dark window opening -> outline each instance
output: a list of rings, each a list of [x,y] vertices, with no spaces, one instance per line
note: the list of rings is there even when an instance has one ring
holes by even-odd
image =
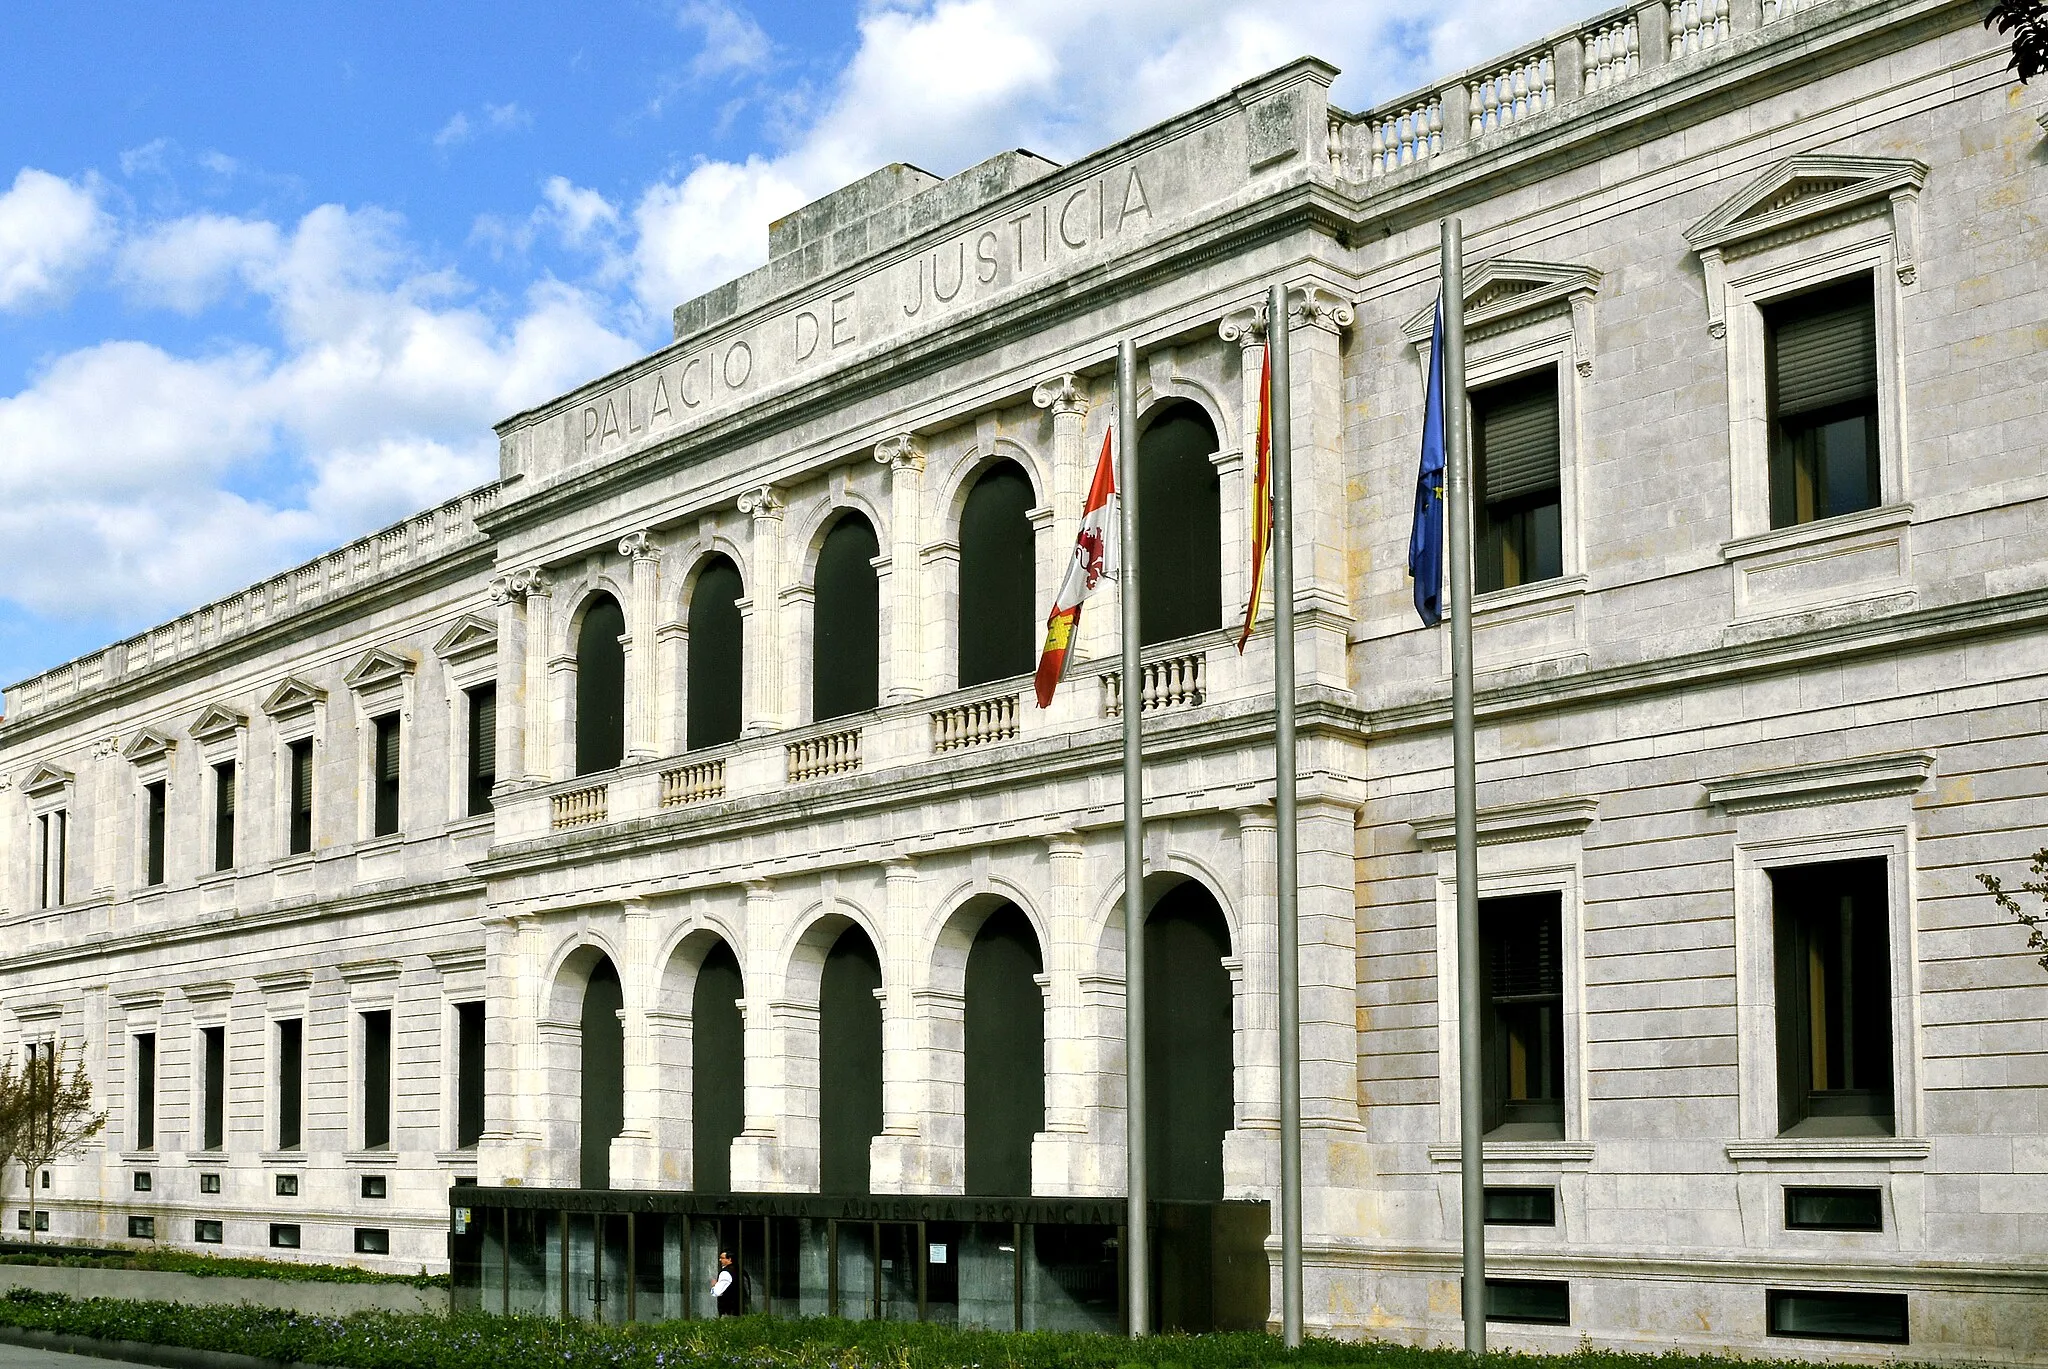
[[[1488,1186],[1484,1190],[1484,1221],[1490,1225],[1556,1226],[1555,1189],[1550,1187]]]
[[[214,845],[214,870],[219,871],[230,870],[235,864],[237,766],[232,760],[213,765],[215,806]]]
[[[373,835],[381,837],[398,833],[400,824],[401,773],[401,728],[399,714],[392,713],[374,719],[374,818]]]
[[[1232,988],[1223,961],[1230,953],[1229,933],[1220,908],[1204,885],[1187,880],[1160,897],[1145,920],[1146,982],[1158,988],[1147,996],[1146,1043],[1148,1078],[1148,1156],[1153,1196],[1159,1200],[1217,1201],[1223,1197],[1222,1142],[1234,1119]]]
[[[155,1145],[156,1097],[156,1033],[138,1033],[133,1037],[134,1049],[135,1145],[138,1150],[153,1150]]]
[[[480,816],[493,812],[492,792],[497,779],[497,695],[495,682],[473,687],[466,691],[468,707],[467,815]]]
[[[1785,1225],[1789,1229],[1879,1232],[1883,1230],[1882,1191],[1875,1187],[1789,1187],[1785,1189]]]
[[[298,1224],[270,1224],[270,1244],[272,1248],[297,1249],[301,1245],[301,1230]]]
[[[145,786],[146,811],[145,866],[145,883],[151,887],[164,884],[166,873],[167,781],[158,780]]]
[[[882,1008],[875,995],[882,984],[879,958],[868,936],[856,926],[843,931],[826,956],[821,976],[819,1029],[821,1192],[827,1194],[867,1194],[870,1188],[870,1141],[883,1129]]]
[[[1486,1304],[1485,1317],[1486,1321],[1550,1325],[1570,1325],[1569,1283],[1565,1281],[1487,1278],[1486,1283]]]
[[[1030,1194],[1032,1138],[1045,1127],[1044,996],[1035,978],[1044,971],[1039,941],[1027,917],[1016,905],[1006,903],[983,922],[970,949],[965,972],[965,1188],[970,1196],[1018,1196]]]
[[[1219,444],[1207,415],[1194,404],[1176,403],[1158,412],[1138,440],[1140,641],[1148,645],[1218,628],[1222,623],[1220,485],[1212,458]]]
[[[148,1171],[135,1171],[132,1177],[132,1187],[135,1192],[149,1192],[153,1190],[153,1174]]]
[[[308,736],[288,743],[290,793],[288,823],[288,854],[305,854],[312,850],[314,770],[313,763],[313,740]]]
[[[193,1237],[194,1243],[213,1244],[223,1244],[223,1224],[220,1220],[196,1219],[194,1223]]]
[[[580,1145],[580,1184],[585,1189],[610,1188],[610,1145],[623,1129],[624,1107],[622,987],[616,968],[608,958],[599,958],[591,969],[584,993],[581,1018]]]
[[[49,1229],[49,1213],[47,1209],[38,1209],[34,1215],[34,1231],[46,1233]],[[24,1208],[18,1211],[17,1216],[18,1229],[26,1231],[31,1229],[31,1217],[28,1209]]]
[[[1904,1293],[1786,1290],[1767,1290],[1767,1327],[1771,1336],[1899,1344],[1909,1343],[1908,1302]]]
[[[390,1242],[388,1229],[356,1228],[354,1232],[354,1249],[357,1254],[384,1255],[389,1253]]]
[[[1557,369],[1553,365],[1470,393],[1476,486],[1479,492],[1474,561],[1476,590],[1483,593],[1554,578],[1562,574],[1560,467],[1560,417]]]
[[[981,474],[968,496],[961,515],[958,606],[959,686],[966,687],[1029,672],[1034,666],[1036,643],[1035,538],[1028,514],[1035,501],[1028,475],[1015,462],[1003,461]]]
[[[1880,503],[1876,320],[1872,277],[1864,276],[1765,305],[1770,441],[1771,526],[1786,527],[1874,507]]]
[[[717,556],[708,561],[698,575],[689,604],[686,680],[687,690],[686,747],[699,750],[738,739],[742,724],[743,663],[743,619],[739,603],[744,591],[739,571],[728,558]]]
[[[601,593],[592,599],[584,612],[577,639],[576,722],[576,774],[585,775],[618,768],[625,753],[625,649],[622,641],[626,628],[622,610],[614,598]]]
[[[1481,980],[1486,992],[1482,1030],[1485,1068],[1483,1094],[1487,1134],[1497,1139],[1560,1139],[1564,1133],[1564,1040],[1560,894],[1550,893],[1481,901]]]
[[[388,1176],[377,1174],[366,1174],[361,1176],[359,1192],[362,1198],[369,1200],[382,1200],[388,1198]]]
[[[212,1026],[201,1029],[202,1064],[202,1150],[219,1151],[224,1143],[225,1117],[226,1037],[225,1026]]]
[[[1890,1135],[1893,1131],[1891,979],[1885,860],[1881,858],[1791,867],[1770,871],[1775,925],[1777,1055],[1781,1132],[1810,1135]]]
[[[391,1143],[392,1015],[389,1009],[368,1011],[361,1013],[363,1062],[362,1075],[362,1144],[365,1149],[386,1149]]]
[[[221,1190],[221,1178],[218,1172],[202,1172],[199,1177],[199,1185],[201,1194],[219,1194]]]
[[[299,1176],[295,1174],[276,1174],[274,1182],[274,1192],[279,1197],[295,1197],[299,1195],[300,1189]],[[210,1191],[218,1192],[218,1187]]]
[[[738,1002],[743,996],[742,972],[730,947],[721,939],[710,949],[699,968],[692,996],[693,1109],[692,1113],[693,1189],[714,1194],[730,1191],[730,1148],[744,1126],[744,1049],[742,1013]]]
[[[288,1019],[277,1022],[277,1145],[280,1150],[295,1150],[301,1145],[303,1047],[303,1022],[299,1019]]]
[[[485,1004],[480,1001],[456,1004],[457,1024],[457,1149],[473,1148],[481,1139],[485,1125]]]
[[[59,907],[67,901],[66,875],[68,836],[68,815],[66,810],[58,809],[38,816],[38,842],[40,861],[38,900],[40,907]]]
[[[155,1236],[155,1222],[153,1217],[131,1215],[128,1219],[128,1234],[131,1239],[153,1240]]]
[[[875,708],[879,699],[880,625],[879,581],[872,561],[880,554],[876,535],[866,519],[857,514],[846,514],[832,527],[821,547],[816,570],[814,603],[813,718],[820,721]]]

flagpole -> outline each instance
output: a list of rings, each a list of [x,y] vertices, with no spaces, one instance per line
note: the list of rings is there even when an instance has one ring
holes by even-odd
[[[1130,1336],[1137,1339],[1149,1333],[1151,1319],[1149,1271],[1145,946],[1144,942],[1142,772],[1140,729],[1143,698],[1140,655],[1138,508],[1140,495],[1136,447],[1136,359],[1134,343],[1127,338],[1118,343],[1116,440],[1121,517],[1120,555],[1121,661],[1120,698],[1123,729],[1123,794],[1125,1002],[1127,1105],[1127,1199],[1125,1247]]]
[[[1443,401],[1451,620],[1452,720],[1458,971],[1459,1089],[1462,1245],[1462,1306],[1467,1352],[1485,1351],[1485,1263],[1480,946],[1477,886],[1476,793],[1471,596],[1471,490],[1464,360],[1461,224],[1455,217],[1441,224],[1440,284],[1443,316]]]
[[[1271,285],[1267,310],[1272,538],[1276,731],[1275,793],[1279,983],[1278,1008],[1280,1043],[1282,1324],[1285,1345],[1299,1347],[1303,1333],[1300,1033],[1297,873],[1296,759],[1290,355],[1287,289],[1284,282]]]

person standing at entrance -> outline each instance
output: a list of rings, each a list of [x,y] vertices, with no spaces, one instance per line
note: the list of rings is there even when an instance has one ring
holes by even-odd
[[[718,1317],[741,1315],[742,1307],[741,1291],[730,1251],[720,1250],[718,1257],[719,1270],[711,1287]]]

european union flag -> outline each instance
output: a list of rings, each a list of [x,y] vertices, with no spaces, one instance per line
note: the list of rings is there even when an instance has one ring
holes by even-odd
[[[1444,525],[1445,435],[1443,356],[1443,310],[1440,296],[1434,314],[1427,385],[1422,448],[1416,490],[1407,570],[1414,583],[1414,605],[1424,625],[1433,627],[1441,623]]]

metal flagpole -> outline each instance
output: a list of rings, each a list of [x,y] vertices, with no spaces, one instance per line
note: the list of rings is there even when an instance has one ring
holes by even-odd
[[[1480,950],[1477,886],[1476,797],[1471,600],[1472,570],[1470,468],[1463,345],[1462,246],[1460,221],[1452,217],[1442,222],[1440,274],[1444,354],[1442,398],[1445,443],[1451,613],[1452,715],[1457,922],[1461,1197],[1463,1252],[1462,1304],[1467,1352],[1485,1351],[1485,1267]]]
[[[1290,352],[1287,290],[1284,282],[1271,286],[1267,311],[1269,446],[1275,648],[1277,909],[1279,974],[1278,1009],[1280,1039],[1282,1323],[1285,1345],[1298,1348],[1303,1338],[1302,1203],[1300,1112],[1299,964],[1297,887],[1296,768]]]
[[[1146,1088],[1146,1019],[1143,886],[1141,717],[1142,703],[1138,578],[1138,467],[1136,453],[1136,357],[1134,343],[1127,338],[1118,344],[1116,442],[1121,513],[1120,548],[1121,663],[1120,698],[1123,726],[1124,937],[1126,993],[1127,1163],[1127,1202],[1125,1244],[1130,1336],[1137,1339],[1150,1332],[1150,1316]]]

